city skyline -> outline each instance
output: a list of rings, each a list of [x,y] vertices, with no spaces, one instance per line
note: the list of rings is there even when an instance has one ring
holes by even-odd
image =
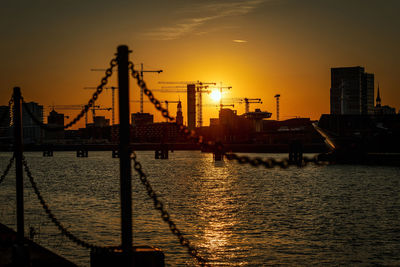
[[[395,12],[400,3],[388,0],[384,4],[377,1],[340,1],[320,3],[316,1],[253,1],[180,1],[133,3],[118,1],[112,5],[102,1],[81,3],[77,1],[39,2],[35,3],[6,1],[2,10],[2,59],[0,67],[1,105],[6,105],[14,86],[20,86],[27,101],[35,101],[47,106],[54,104],[83,104],[90,98],[91,91],[82,89],[86,86],[97,86],[103,73],[89,70],[93,68],[105,68],[113,55],[118,44],[125,43],[133,50],[131,57],[138,67],[143,62],[145,68],[164,69],[162,74],[144,74],[150,89],[161,88],[159,81],[169,81],[196,80],[221,83],[232,88],[226,95],[230,98],[261,98],[264,104],[251,106],[275,113],[275,94],[281,94],[280,118],[284,119],[293,116],[309,117],[317,120],[322,113],[329,113],[330,68],[360,66],[375,74],[375,93],[379,82],[383,104],[399,108],[398,76],[395,69],[400,56],[396,51],[399,41],[397,26],[400,21]],[[185,94],[155,94],[162,100],[182,100],[185,121],[187,120]],[[111,107],[111,93],[105,90],[97,102],[105,107]],[[217,117],[218,109],[207,107],[204,111],[204,121],[207,126],[210,118]],[[163,121],[150,105],[145,103],[145,112],[155,113],[157,121]],[[135,86],[131,94],[132,100],[139,100],[139,90]],[[131,113],[139,112],[139,103],[131,103]],[[234,105],[240,114],[244,112],[244,105]],[[112,77],[110,85],[116,85],[116,76]],[[170,112],[177,113],[174,106]]]

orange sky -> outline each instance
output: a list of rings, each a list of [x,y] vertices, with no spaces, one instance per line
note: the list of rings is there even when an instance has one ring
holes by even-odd
[[[252,105],[251,109],[258,108],[272,112],[275,119],[275,94],[281,93],[280,119],[284,119],[296,116],[318,119],[322,113],[329,113],[330,68],[342,66],[363,66],[367,72],[375,74],[376,87],[379,81],[383,103],[400,109],[400,97],[398,68],[400,36],[398,32],[400,20],[396,13],[400,6],[399,1],[343,1],[250,0],[246,1],[223,0],[189,1],[148,1],[139,4],[128,1],[84,1],[68,0],[52,1],[12,1],[6,0],[0,14],[2,39],[0,43],[1,58],[0,65],[0,105],[7,105],[13,86],[20,86],[26,100],[38,102],[46,107],[53,104],[85,104],[90,97],[91,91],[82,87],[98,85],[103,74],[89,69],[106,67],[116,51],[118,44],[127,44],[133,51],[131,58],[137,64],[144,63],[145,68],[164,69],[162,74],[144,74],[150,88],[161,88],[159,81],[189,81],[194,80],[222,83],[233,88],[225,95],[230,98],[262,98],[263,105]],[[186,95],[154,93],[162,100],[177,100],[180,96],[184,109],[184,120],[186,121]],[[204,107],[204,124],[208,125],[210,117],[216,117],[219,111],[214,107]],[[111,107],[111,92],[105,91],[97,103],[104,107]],[[131,87],[132,99],[139,99],[138,87]],[[131,112],[139,112],[139,103],[132,103]],[[244,113],[244,105],[234,104],[239,114]],[[156,112],[149,104],[145,104],[145,112]],[[115,74],[108,85],[117,85]],[[110,112],[97,112],[111,118]],[[170,105],[173,116],[177,110]],[[205,102],[211,103],[204,94]]]

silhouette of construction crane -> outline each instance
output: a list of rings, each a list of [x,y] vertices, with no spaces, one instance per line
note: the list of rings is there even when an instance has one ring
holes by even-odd
[[[211,82],[191,81],[179,81],[177,82],[158,82],[161,84],[185,84],[187,89],[190,84],[191,85],[195,85],[195,92],[197,96],[197,101],[196,105],[197,109],[197,127],[202,127],[203,121],[202,110],[203,106],[202,99],[202,94],[205,93],[211,93],[211,90],[207,89],[210,85],[214,85],[215,87],[216,83],[215,82]],[[164,91],[162,92],[166,92],[173,93],[171,92],[187,93],[187,90],[186,91],[182,90],[172,90],[168,91]],[[177,89],[182,88],[186,88],[183,86],[171,86],[173,87],[168,86],[163,88],[175,88]]]
[[[141,69],[139,73],[140,73],[140,77],[143,81],[143,75],[145,72],[152,73],[157,73],[159,74],[164,71],[162,70],[144,70],[143,67],[143,63],[141,63]],[[143,98],[144,92],[142,86],[140,89],[140,113],[141,113],[145,112],[143,110]]]
[[[249,113],[250,111],[250,104],[255,103],[263,104],[262,103],[262,102],[260,98],[244,98],[243,100],[245,104],[245,113]]]
[[[111,108],[100,108],[100,106],[94,106],[92,107],[93,121],[94,124],[95,120],[96,115],[95,114],[96,110],[102,110],[109,111],[113,109]]]
[[[51,105],[52,110],[58,109],[59,110],[82,110],[85,106],[85,104],[80,104],[76,105]],[[88,123],[88,116],[86,111],[85,116],[85,125],[89,124]],[[101,107],[96,105],[92,107],[99,108]]]
[[[222,94],[223,96],[223,90],[225,89],[229,90],[233,87],[229,86],[222,86],[222,85],[218,87],[215,88],[219,89],[220,95],[220,110],[225,106],[231,106],[229,105],[225,105],[222,103],[223,99]],[[233,104],[232,106],[234,106]]]
[[[110,90],[111,90],[112,94],[112,124],[113,126],[115,123],[115,95],[114,91],[119,88],[117,87],[113,87],[113,86],[111,87],[103,87],[103,89]],[[84,89],[97,89],[97,87],[84,87]]]

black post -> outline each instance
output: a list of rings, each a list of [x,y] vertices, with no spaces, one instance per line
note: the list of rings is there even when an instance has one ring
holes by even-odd
[[[22,246],[24,239],[24,208],[23,185],[23,169],[22,158],[23,154],[22,133],[22,112],[21,93],[19,87],[15,87],[13,93],[14,110],[13,114],[14,134],[14,149],[16,169],[16,191],[17,213],[17,243]]]
[[[129,72],[128,68],[129,56],[129,50],[127,46],[123,45],[118,47],[117,59],[118,63],[119,104],[119,132],[120,142],[119,146],[120,166],[120,187],[121,209],[121,227],[122,249],[128,260],[127,265],[131,261],[132,241],[132,221],[131,176],[130,144],[130,128],[129,117],[130,113],[129,100]]]

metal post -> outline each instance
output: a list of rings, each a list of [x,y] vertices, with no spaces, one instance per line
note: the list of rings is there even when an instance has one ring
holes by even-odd
[[[143,105],[143,96],[144,92],[142,86],[140,89],[140,113],[143,113],[144,112]],[[143,81],[143,63],[141,63],[141,68],[140,77]]]
[[[22,112],[21,93],[19,87],[15,87],[13,92],[14,104],[14,110],[13,114],[14,116],[13,120],[14,128],[14,149],[16,169],[16,191],[17,213],[17,243],[22,246],[24,239],[24,208],[23,185],[23,166],[22,159],[23,155],[22,130]]]
[[[131,187],[131,171],[130,148],[129,149],[130,141],[130,129],[129,116],[130,112],[129,101],[129,73],[128,69],[129,55],[129,50],[127,46],[123,45],[118,47],[117,59],[118,63],[119,104],[119,134],[120,142],[119,146],[120,166],[120,187],[121,209],[121,228],[122,248],[125,255],[128,256],[128,261],[131,261],[129,256],[132,250],[132,210]]]

